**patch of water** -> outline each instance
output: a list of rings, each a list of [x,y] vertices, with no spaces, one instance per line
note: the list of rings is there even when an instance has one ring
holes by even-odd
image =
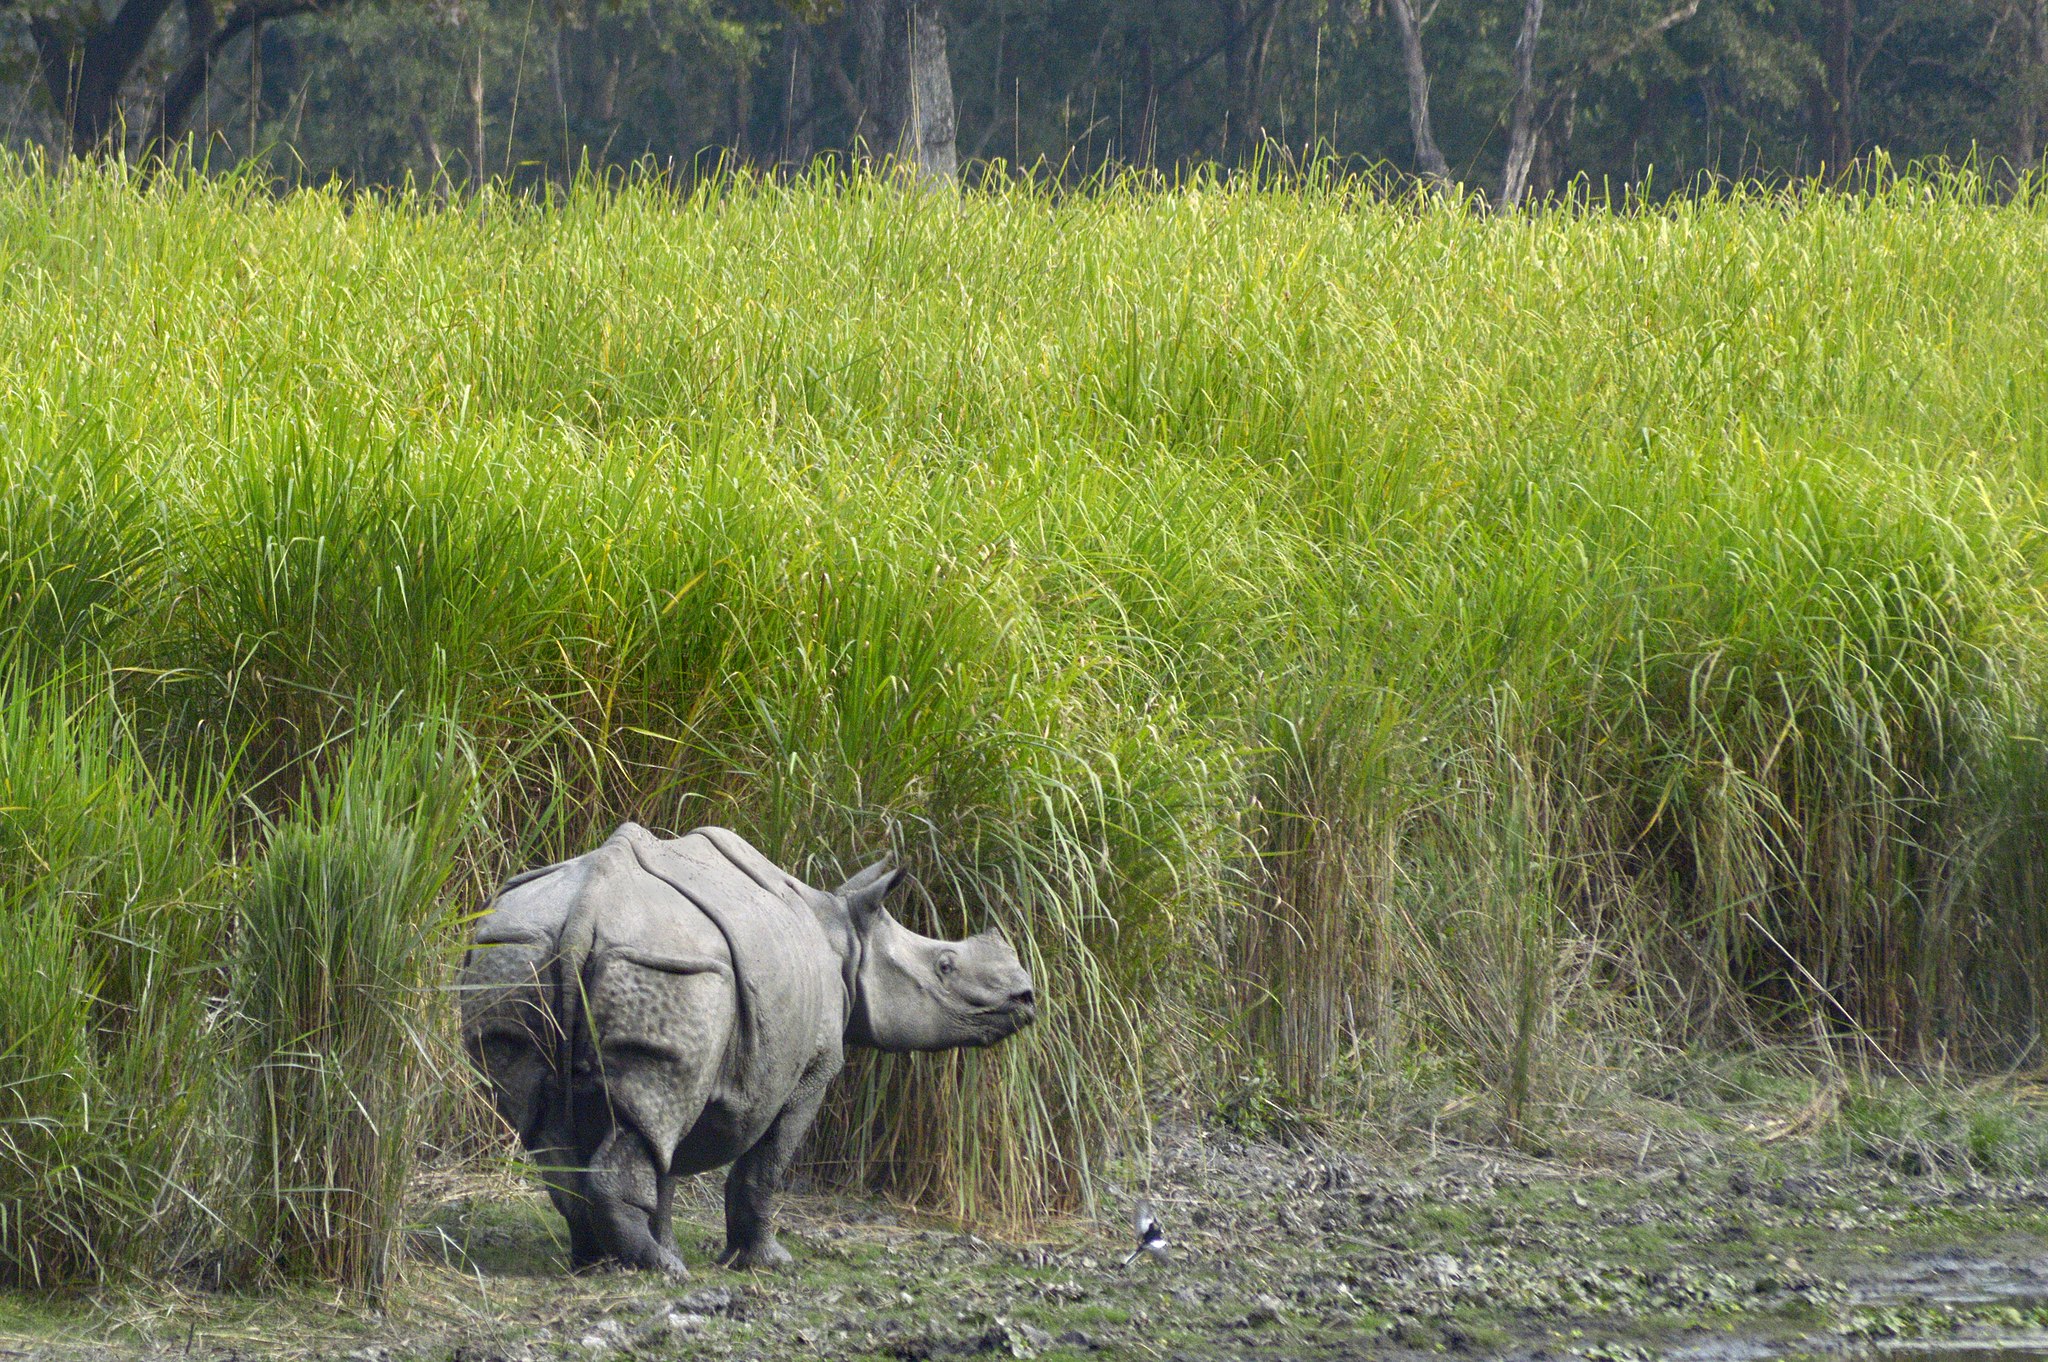
[[[1698,1340],[1671,1349],[1663,1354],[1664,1362],[1773,1362],[1785,1356],[1787,1349],[1781,1341],[1736,1335],[1726,1337],[1714,1336]]]
[[[1950,1309],[1963,1314],[2001,1307],[2034,1315],[2048,1307],[2048,1259],[1941,1254],[1913,1259],[1889,1271],[1856,1282],[1848,1291],[1852,1304],[1867,1310]],[[1666,1362],[1781,1362],[1789,1358],[1837,1357],[1847,1362],[2048,1362],[2048,1333],[2034,1327],[2002,1333],[1983,1328],[1960,1336],[1853,1341],[1834,1336],[1809,1337],[1795,1341],[1739,1336],[1700,1338],[1665,1353]]]
[[[1917,1259],[1893,1271],[1857,1284],[1851,1295],[1858,1304],[1895,1305],[1904,1302],[1953,1306],[1997,1305],[2026,1308],[2048,1304],[2048,1262],[2032,1259],[1996,1259],[1946,1254]]]
[[[1917,1340],[1889,1342],[1871,1347],[1867,1353],[1882,1362],[2048,1362],[2048,1334],[2029,1333],[2018,1335],[1962,1340]]]

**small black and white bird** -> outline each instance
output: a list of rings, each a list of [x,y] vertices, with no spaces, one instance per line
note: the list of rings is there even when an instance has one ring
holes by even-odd
[[[1139,1246],[1125,1259],[1124,1267],[1128,1268],[1140,1255],[1150,1255],[1156,1262],[1165,1263],[1169,1255],[1169,1244],[1162,1226],[1150,1202],[1141,1198],[1134,1207],[1133,1224]]]

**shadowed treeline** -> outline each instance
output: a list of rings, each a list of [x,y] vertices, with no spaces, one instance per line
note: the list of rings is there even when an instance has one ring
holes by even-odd
[[[1506,205],[1575,191],[1656,196],[1729,181],[1829,183],[1873,160],[1970,162],[2003,178],[2041,170],[2048,141],[2048,0],[646,0],[638,4],[465,0],[370,5],[343,0],[0,0],[0,148],[145,160],[177,147],[219,171],[249,163],[288,184],[419,185],[444,195],[498,180],[564,188],[580,174],[655,166],[679,182],[730,171],[797,175],[824,161],[889,157],[931,176],[1002,179],[1022,168],[1069,185],[1138,168],[1177,178],[1198,169],[1343,162],[1479,191]]]

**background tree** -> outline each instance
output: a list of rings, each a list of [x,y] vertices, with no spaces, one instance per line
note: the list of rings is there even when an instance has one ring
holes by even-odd
[[[938,0],[851,0],[849,8],[858,48],[857,128],[868,150],[888,156],[922,174],[950,180],[957,171],[956,113],[942,6]]]
[[[163,145],[181,138],[225,48],[245,34],[250,35],[252,59],[260,56],[258,37],[267,22],[326,9],[341,0],[240,0],[222,12],[213,0],[184,0],[175,9],[171,0],[125,0],[110,12],[90,0],[0,0],[19,17],[27,38],[34,72],[67,149],[76,156],[138,144],[138,148]]]
[[[1429,73],[1422,40],[1422,27],[1436,6],[1431,5],[1428,12],[1418,12],[1414,0],[1387,0],[1387,7],[1400,47],[1416,170],[1428,182],[1438,185],[1449,183],[1450,172],[1436,141],[1429,105]]]

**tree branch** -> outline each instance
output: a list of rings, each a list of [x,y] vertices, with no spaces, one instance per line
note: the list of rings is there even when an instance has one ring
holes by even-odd
[[[214,24],[190,46],[183,62],[163,89],[156,135],[149,151],[152,156],[161,157],[185,135],[193,109],[206,87],[214,57],[233,39],[260,22],[318,12],[333,6],[340,0],[242,0],[221,23]],[[212,15],[210,0],[187,0],[188,6],[204,6],[209,19]]]
[[[1277,7],[1279,0],[1265,0],[1258,9],[1246,15],[1242,24],[1233,23],[1226,26],[1224,36],[1202,52],[1185,62],[1156,86],[1156,93],[1163,93],[1181,83],[1226,50],[1246,32],[1251,29]]]
[[[1677,25],[1694,17],[1699,9],[1700,0],[1688,0],[1688,2],[1662,16],[1628,38],[1583,63],[1581,67],[1582,74],[1601,74],[1640,50],[1650,42]]]
[[[814,61],[823,66],[832,84],[844,103],[852,125],[856,132],[868,126],[867,108],[836,50],[829,50],[819,42],[811,26],[801,23],[797,31],[800,39],[810,51]]]
[[[1856,66],[1854,80],[1859,85],[1874,59],[1901,25],[1906,15],[1903,5],[1894,15],[1889,23],[1873,38],[1869,41],[1861,61]]]

